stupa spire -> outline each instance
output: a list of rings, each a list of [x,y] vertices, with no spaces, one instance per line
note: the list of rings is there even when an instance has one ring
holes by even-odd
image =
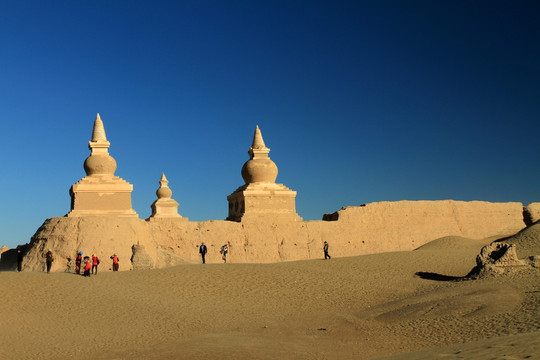
[[[254,134],[252,146],[253,149],[261,149],[266,148],[262,135],[262,134],[258,126],[257,124]]]
[[[89,142],[89,148],[91,152],[90,156],[85,160],[84,167],[87,175],[113,176],[117,165],[115,159],[109,155],[108,150],[110,146],[110,142],[106,138],[104,126],[99,114],[98,112],[95,120],[92,134],[92,138]]]
[[[156,192],[156,194],[158,197],[158,199],[170,199],[172,195],[172,191],[169,187],[168,185],[169,181],[166,178],[165,174],[163,172],[161,178],[159,182],[160,186]]]
[[[107,141],[106,135],[103,123],[100,117],[99,113],[98,112],[95,120],[92,137],[91,141],[95,142],[100,141]]]
[[[165,184],[166,186],[168,183],[168,181],[163,171],[160,181],[160,184],[163,185]]]
[[[254,133],[252,145],[247,153],[250,155],[250,159],[261,158],[268,158],[268,153],[269,155],[270,150],[265,144],[263,138],[262,133],[257,125]]]
[[[100,117],[99,113],[98,113],[94,122],[93,130],[91,139],[89,142],[89,148],[91,151],[91,155],[96,155],[109,156],[108,151],[109,146],[110,148],[110,142],[107,140],[103,122]]]

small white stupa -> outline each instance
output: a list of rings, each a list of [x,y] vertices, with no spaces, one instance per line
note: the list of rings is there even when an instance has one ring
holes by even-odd
[[[169,182],[163,172],[161,178],[159,182],[160,186],[156,192],[158,199],[151,204],[152,214],[147,220],[162,219],[180,219],[187,220],[187,218],[183,218],[178,212],[179,203],[172,198],[172,191],[168,185]]]
[[[138,217],[137,213],[132,209],[131,194],[133,190],[133,185],[115,175],[117,164],[114,158],[108,154],[108,150],[110,143],[106,137],[104,126],[99,114],[98,113],[94,123],[92,136],[89,146],[91,153],[84,163],[84,168],[87,176],[82,179],[73,185],[70,190],[71,202],[71,211],[66,215],[69,217],[92,216],[111,216]]]
[[[240,187],[227,197],[229,204],[229,214],[226,220],[241,221],[254,219],[257,220],[283,220],[302,221],[302,218],[296,213],[295,204],[296,191],[293,191],[282,184],[275,183],[278,173],[278,169],[275,163],[270,159],[269,155],[270,149],[265,145],[260,128],[256,126],[252,144],[248,152],[250,159],[243,165],[241,173],[246,184]]]

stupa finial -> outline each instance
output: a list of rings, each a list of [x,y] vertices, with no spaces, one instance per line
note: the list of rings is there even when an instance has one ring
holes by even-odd
[[[249,154],[251,159],[258,158],[267,158],[270,151],[270,150],[265,144],[262,135],[262,133],[257,125],[254,133],[252,145],[249,150],[248,153]]]
[[[163,184],[168,184],[168,181],[163,171],[160,181],[160,184],[165,183]]]
[[[95,121],[91,141],[95,142],[100,141],[107,141],[106,135],[103,123],[100,117],[99,113],[98,112]]]
[[[262,149],[266,148],[262,135],[262,134],[258,126],[257,124],[254,134],[252,146],[253,149]]]
[[[87,175],[104,175],[113,176],[117,165],[113,157],[109,155],[108,150],[110,146],[110,142],[106,138],[103,122],[100,117],[99,113],[98,113],[94,122],[92,137],[91,141],[89,141],[89,148],[91,151],[91,155],[85,160],[84,167]]]

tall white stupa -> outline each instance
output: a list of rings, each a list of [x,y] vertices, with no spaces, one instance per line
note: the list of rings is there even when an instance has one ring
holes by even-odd
[[[91,141],[89,141],[90,156],[84,161],[84,168],[87,175],[72,186],[70,190],[71,202],[71,211],[66,215],[70,217],[93,216],[107,216],[138,217],[137,213],[132,209],[131,194],[133,190],[133,185],[124,180],[119,177],[114,175],[117,165],[115,159],[107,153],[111,143],[107,139],[103,123],[98,113],[94,123]]]
[[[278,169],[275,163],[270,159],[269,155],[270,149],[265,145],[260,128],[256,126],[252,144],[248,152],[250,159],[243,165],[241,173],[246,184],[237,189],[227,197],[229,204],[229,213],[227,220],[237,221],[256,220],[275,220],[302,221],[302,218],[296,213],[295,204],[296,191],[291,190],[284,185],[275,183],[278,173]]]

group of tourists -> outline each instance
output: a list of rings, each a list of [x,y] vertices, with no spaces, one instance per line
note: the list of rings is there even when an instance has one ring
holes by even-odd
[[[91,256],[83,256],[83,251],[78,251],[75,261],[75,270],[76,274],[80,274],[83,269],[83,276],[88,277],[92,274],[97,275],[98,270],[98,266],[100,263],[100,259],[94,254]],[[46,261],[47,273],[49,273],[55,256],[50,248],[44,255]],[[202,259],[202,264],[205,264],[206,260],[205,259],[208,249],[203,241],[199,247],[199,253]],[[229,246],[227,243],[220,247],[220,253],[222,256],[222,260],[226,263],[229,250]],[[114,253],[110,258],[112,261],[112,271],[119,271],[119,257]],[[324,259],[331,259],[329,252],[329,245],[325,240],[323,245]],[[22,255],[19,249],[18,251],[17,268],[18,272],[22,270]]]
[[[202,260],[202,264],[205,264],[205,258],[208,251],[207,247],[203,241],[199,247],[199,252],[201,256]],[[222,246],[220,250],[220,254],[222,254],[222,259],[226,264],[227,260],[227,256],[229,251],[229,246],[227,243]],[[324,241],[323,248],[324,255],[324,259],[331,259],[331,256],[329,254],[329,245],[327,241]]]
[[[199,252],[201,256],[202,260],[202,264],[205,264],[205,258],[208,251],[207,247],[203,241],[199,247]],[[229,249],[228,244],[224,244],[221,248],[220,251],[221,256],[222,254],[222,259],[226,264],[227,260],[227,255],[229,251]]]
[[[89,256],[83,256],[84,252],[78,251],[75,260],[75,273],[80,275],[82,270],[83,276],[88,277],[92,275],[97,275],[98,271],[98,267],[100,263],[100,260],[98,256],[93,253],[91,257]],[[50,248],[43,256],[45,258],[46,264],[47,273],[50,273],[51,266],[54,261],[54,254]],[[110,258],[112,261],[113,268],[112,266],[113,271],[119,271],[119,257],[114,253]],[[22,256],[19,249],[18,253],[17,266],[17,270],[20,271],[22,270]],[[68,269],[65,271],[70,271],[71,268],[68,262]]]
[[[78,251],[75,261],[75,273],[80,274],[83,269],[83,276],[88,277],[92,274],[97,275],[98,271],[98,266],[100,263],[100,258],[93,253],[91,257],[89,256],[83,256],[83,251]]]

